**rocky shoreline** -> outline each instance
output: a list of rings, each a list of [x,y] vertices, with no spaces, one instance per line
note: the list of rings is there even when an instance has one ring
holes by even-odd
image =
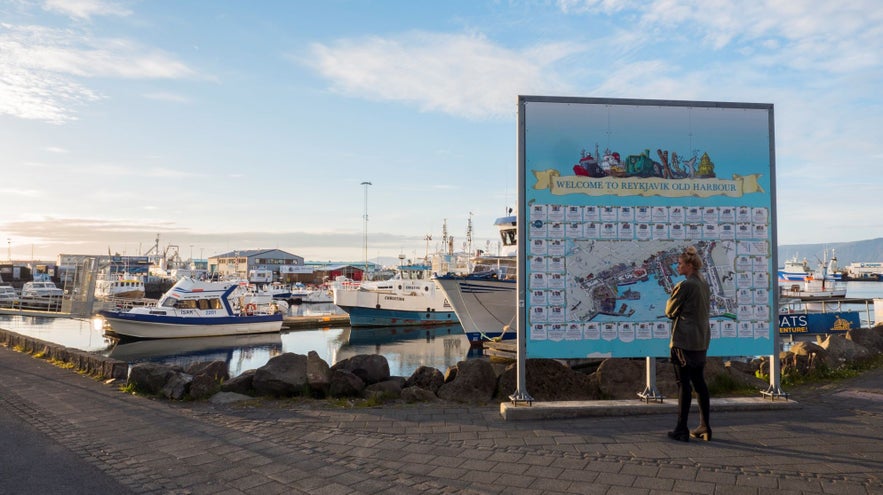
[[[388,361],[381,355],[358,355],[330,366],[313,351],[307,355],[285,353],[270,359],[266,365],[231,378],[224,361],[196,363],[187,368],[155,363],[141,363],[133,366],[127,380],[127,390],[174,400],[205,400],[224,401],[247,400],[259,397],[279,398],[296,397],[369,400],[373,404],[392,402],[429,402],[439,400],[471,404],[487,404],[507,401],[516,388],[516,367],[514,362],[502,363],[486,359],[473,359],[459,362],[444,373],[434,368],[420,367],[409,377],[390,376]],[[571,368],[554,359],[527,359],[526,388],[532,399],[539,401],[634,399],[644,387],[645,359],[610,358],[581,369]],[[883,325],[868,329],[856,329],[840,335],[830,335],[816,343],[800,341],[779,356],[783,376],[807,375],[822,370],[830,370],[875,359],[883,353]],[[769,381],[757,377],[770,375],[768,357],[745,361],[710,358],[705,373],[711,389],[739,390],[742,394],[769,389]],[[657,361],[656,387],[664,397],[674,397],[676,392],[674,373],[665,360]]]

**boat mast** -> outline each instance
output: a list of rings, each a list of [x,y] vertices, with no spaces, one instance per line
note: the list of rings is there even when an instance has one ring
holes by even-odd
[[[364,187],[364,213],[363,218],[364,222],[363,235],[364,263],[364,271],[362,280],[366,280],[368,272],[368,246],[367,242],[368,236],[368,186],[373,184],[369,181],[364,181],[360,184]]]

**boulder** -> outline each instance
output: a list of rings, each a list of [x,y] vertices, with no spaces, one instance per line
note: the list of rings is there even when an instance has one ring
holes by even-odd
[[[435,395],[444,382],[444,375],[437,368],[426,366],[419,366],[405,382],[405,387],[411,387],[415,386],[430,391]]]
[[[605,399],[632,399],[637,397],[637,393],[645,389],[645,359],[605,359],[593,374],[598,385],[601,397]],[[673,393],[665,387],[661,387],[666,375],[666,368],[671,374],[673,379],[673,372],[670,365],[658,363],[657,370],[657,388],[664,396]]]
[[[363,395],[367,398],[374,398],[382,400],[387,399],[395,399],[401,396],[404,381],[395,377],[391,378],[391,379],[369,385],[367,385],[363,391]]]
[[[341,370],[345,370],[350,372],[361,378],[364,383],[368,385],[386,380],[390,377],[390,372],[388,362],[384,356],[375,354],[364,354],[362,355],[357,355],[334,364],[331,368],[332,371]]]
[[[189,386],[193,379],[192,375],[187,374],[182,371],[174,371],[168,378],[168,379],[160,391],[160,395],[169,399],[176,400],[181,400],[188,394]]]
[[[192,363],[186,370],[187,373],[196,377],[200,375],[205,375],[210,377],[216,381],[221,382],[225,381],[229,379],[229,371],[226,361],[220,360],[214,360],[216,361]]]
[[[789,351],[780,353],[781,371],[783,375],[797,374],[798,375],[805,375],[810,373],[821,367],[836,367],[838,363],[833,363],[829,360],[827,351],[815,343],[804,341],[793,343]]]
[[[401,390],[401,399],[408,403],[421,402],[429,402],[438,400],[438,396],[430,390],[416,386],[407,386]]]
[[[190,398],[196,400],[206,399],[217,393],[220,389],[221,383],[210,374],[203,373],[192,376],[188,392]]]
[[[574,370],[553,359],[527,359],[525,363],[526,392],[535,400],[542,401],[585,400],[595,400],[600,398],[600,392],[597,381],[588,375]],[[498,378],[496,397],[500,399],[506,399],[517,390],[517,365],[512,362]]]
[[[328,392],[329,396],[338,398],[343,397],[360,397],[366,385],[363,380],[352,372],[345,369],[332,369],[331,374]]]
[[[136,364],[132,367],[127,381],[127,385],[136,392],[154,395],[159,395],[170,378],[174,374],[181,371],[180,367],[159,363],[146,362]]]
[[[255,370],[252,386],[256,394],[283,397],[301,395],[308,390],[307,367],[308,356],[292,353],[284,353],[270,359],[267,364]]]
[[[819,345],[826,350],[831,361],[841,364],[852,363],[857,363],[868,359],[872,357],[872,353],[864,346],[857,343],[843,335],[829,334],[825,340]]]
[[[883,326],[876,326],[872,328],[861,328],[849,330],[846,334],[846,338],[865,347],[874,353],[883,353]]]
[[[329,365],[314,351],[310,351],[307,356],[307,379],[312,396],[321,398],[327,395],[330,383],[330,376],[331,374]]]
[[[237,376],[222,383],[219,389],[223,392],[226,392],[247,395],[254,393],[253,384],[253,380],[256,370],[247,370]]]
[[[709,358],[705,370],[705,374],[706,382],[713,391],[717,382],[724,386],[728,384],[734,384],[739,387],[759,390],[765,390],[770,386],[768,382],[755,376],[754,371],[750,364],[738,361],[724,361],[719,358]]]
[[[497,388],[497,380],[492,365],[485,359],[472,359],[459,362],[449,370],[444,383],[439,390],[438,395],[441,399],[464,403],[483,404],[491,401]]]

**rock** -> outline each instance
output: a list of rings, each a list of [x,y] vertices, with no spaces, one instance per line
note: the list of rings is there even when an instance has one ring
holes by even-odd
[[[403,380],[395,377],[388,380],[366,386],[362,394],[367,398],[373,397],[381,400],[390,399],[395,399],[401,396]]]
[[[709,358],[706,366],[705,373],[706,382],[713,391],[717,383],[721,387],[725,387],[729,384],[733,384],[741,388],[748,388],[758,390],[765,390],[770,386],[768,382],[755,376],[753,368],[750,367],[749,363],[734,361],[723,362],[720,358]]]
[[[256,370],[247,370],[239,375],[221,384],[220,389],[222,392],[242,394],[254,394],[253,384],[253,380]]]
[[[444,382],[444,376],[441,371],[433,367],[423,366],[419,366],[405,382],[405,387],[411,387],[415,386],[430,391],[435,395]]]
[[[192,375],[187,374],[182,371],[174,371],[170,376],[160,391],[160,395],[169,399],[176,400],[181,400],[187,395],[189,386],[193,379]]]
[[[841,365],[847,363],[858,363],[870,358],[873,354],[866,347],[855,342],[842,335],[829,334],[827,338],[819,345],[826,350],[831,361],[836,362]]]
[[[292,353],[284,353],[270,359],[267,364],[255,370],[252,386],[256,394],[282,397],[301,395],[308,391],[307,367],[308,356]]]
[[[439,400],[438,396],[430,390],[416,386],[407,386],[401,390],[401,399],[409,403],[418,402],[430,402]]]
[[[332,397],[340,398],[341,397],[360,397],[366,385],[360,377],[345,369],[332,369],[328,393]]]
[[[828,354],[826,350],[818,345],[811,342],[801,341],[793,344],[789,351],[780,353],[781,373],[783,375],[793,374],[804,375],[811,373],[820,367],[834,367],[839,363],[832,363],[828,358]]]
[[[450,368],[444,384],[439,389],[438,395],[441,399],[464,403],[483,404],[491,401],[497,388],[496,376],[490,363],[485,359],[472,359],[458,362],[454,367]]]
[[[312,397],[321,397],[327,396],[330,383],[330,376],[331,374],[329,365],[314,351],[310,351],[307,356],[307,379]]]
[[[575,371],[559,362],[553,359],[526,359],[526,392],[536,401],[592,400],[600,399],[600,391],[597,381],[588,375]],[[514,363],[509,365],[499,377],[496,395],[498,399],[506,399],[517,390],[517,367]]]
[[[335,364],[331,368],[332,371],[341,370],[345,370],[350,372],[361,378],[364,383],[368,385],[386,380],[390,377],[389,365],[387,360],[384,356],[375,354],[370,355],[364,354],[346,359]]]
[[[132,367],[127,381],[127,385],[137,392],[154,395],[159,395],[172,375],[181,369],[178,367],[160,363],[145,362],[136,364]]]
[[[873,353],[883,353],[883,326],[877,326],[867,329],[866,328],[852,329],[846,333],[846,338],[865,347]]]
[[[192,377],[192,381],[190,383],[188,394],[191,399],[198,400],[209,398],[220,390],[220,382],[210,374],[202,373]]]
[[[605,359],[594,373],[602,399],[629,399],[636,398],[638,393],[645,389],[645,359]],[[665,368],[672,369],[670,364],[666,366],[658,362],[657,371],[657,389],[664,395],[669,395],[670,391],[662,391],[668,387],[660,387],[663,382],[660,378],[665,377]]]
[[[207,375],[219,382],[225,381],[229,379],[229,373],[226,361],[218,360],[208,362],[199,362],[191,364],[186,370],[187,373],[196,377],[200,375]]]

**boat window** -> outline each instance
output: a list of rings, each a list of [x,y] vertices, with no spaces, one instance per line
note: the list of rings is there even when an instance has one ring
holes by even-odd
[[[196,301],[194,300],[182,300],[178,303],[177,307],[183,309],[196,309]]]
[[[211,309],[222,309],[222,304],[220,299],[211,299],[209,301]]]
[[[177,300],[173,298],[169,298],[165,299],[162,304],[162,308],[163,307],[173,308],[176,307]]]
[[[198,309],[203,310],[209,309],[210,302],[209,301],[204,299],[201,299],[197,301],[197,303]]]

